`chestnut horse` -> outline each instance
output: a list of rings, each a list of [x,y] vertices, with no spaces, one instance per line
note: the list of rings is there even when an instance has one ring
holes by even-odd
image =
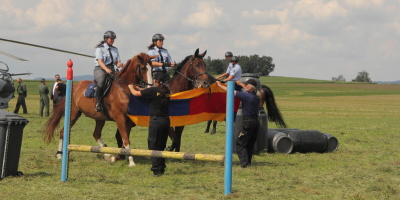
[[[127,62],[120,72],[115,75],[108,93],[104,98],[104,112],[97,112],[95,109],[95,98],[88,98],[84,96],[85,90],[94,81],[81,81],[74,85],[73,90],[73,94],[71,106],[71,117],[70,124],[71,128],[82,114],[95,120],[96,124],[93,136],[100,146],[103,147],[108,146],[101,140],[101,133],[106,121],[113,121],[117,124],[118,130],[122,139],[124,148],[129,149],[130,145],[129,136],[131,128],[135,125],[127,116],[129,97],[130,91],[128,87],[131,83],[144,86],[148,83],[147,70],[146,65],[149,64],[151,59],[159,56],[149,56],[145,53],[141,53],[128,60]],[[61,119],[64,115],[64,111],[65,99],[59,103],[59,104],[46,124],[45,141],[48,144],[54,139],[54,132],[59,125]],[[62,154],[63,136],[64,130],[61,128],[60,135],[60,140],[58,150],[56,155],[60,159]],[[129,166],[134,166],[135,164],[131,155],[129,158]],[[115,157],[111,157],[111,161],[115,163]]]

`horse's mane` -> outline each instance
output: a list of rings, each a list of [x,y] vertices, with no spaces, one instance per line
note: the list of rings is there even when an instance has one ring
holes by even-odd
[[[143,52],[139,54],[130,59],[129,58],[123,68],[119,71],[118,75],[121,76],[125,71],[126,73],[127,69],[131,62],[133,62],[134,59],[138,59],[138,57],[139,55],[144,56],[142,55],[146,53],[143,53]]]
[[[185,57],[183,61],[180,62],[176,68],[175,72],[173,76],[174,76],[180,72],[185,64],[188,60],[189,59],[190,59],[192,55],[189,55]],[[201,56],[197,55],[196,58],[203,59]]]
[[[118,73],[119,76],[123,74],[125,72],[126,72],[128,67],[132,61],[133,57],[132,59],[128,59],[125,65]]]
[[[187,61],[191,56],[190,54],[189,56],[185,57],[183,61],[180,62],[176,68],[176,70],[174,74],[174,76],[179,73]]]

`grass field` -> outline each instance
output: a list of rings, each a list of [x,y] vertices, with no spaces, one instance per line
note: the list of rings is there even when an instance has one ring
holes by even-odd
[[[260,81],[272,89],[280,109],[290,127],[306,130],[317,130],[334,135],[339,141],[339,150],[332,153],[282,154],[263,153],[255,156],[252,167],[244,169],[239,167],[237,155],[234,156],[232,195],[224,196],[224,167],[222,163],[194,161],[167,160],[166,174],[161,177],[153,177],[150,169],[151,163],[149,158],[135,157],[137,167],[129,168],[126,160],[109,165],[96,154],[89,153],[71,152],[69,164],[69,177],[67,182],[61,182],[61,161],[54,158],[59,140],[49,145],[44,144],[41,131],[46,119],[38,117],[39,98],[37,92],[38,82],[28,81],[28,114],[23,116],[31,121],[24,130],[19,168],[25,175],[20,177],[7,177],[0,181],[0,199],[7,199],[228,199],[400,199],[400,85],[356,84],[329,83],[322,81],[315,81],[277,77],[262,77]],[[204,134],[205,122],[199,124],[185,127],[181,149],[183,152],[198,153],[223,154],[225,146],[225,122],[219,122],[216,135]],[[92,136],[94,121],[82,116],[71,131],[71,144],[97,145]],[[134,127],[130,137],[134,148],[147,149],[147,129],[142,127]],[[111,146],[116,146],[114,137],[116,126],[109,121],[104,128],[103,139]],[[13,111],[15,104],[15,98],[10,103],[9,113]],[[275,124],[269,123],[269,128],[276,128]]]

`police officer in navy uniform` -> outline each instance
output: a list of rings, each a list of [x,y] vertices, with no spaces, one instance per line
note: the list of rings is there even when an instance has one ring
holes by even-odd
[[[95,63],[94,74],[94,80],[97,85],[96,92],[96,108],[95,106],[96,111],[103,111],[102,99],[104,88],[105,81],[108,74],[112,74],[115,73],[114,64],[118,67],[122,67],[123,65],[120,58],[119,53],[117,48],[113,46],[113,44],[116,38],[116,34],[112,31],[106,31],[103,38],[104,40],[99,43],[96,47],[94,65]]]
[[[170,92],[169,88],[165,84],[167,75],[163,73],[156,73],[154,76],[154,87],[147,88],[142,90],[140,88],[136,87],[131,84],[129,86],[131,93],[135,96],[140,96],[150,101],[150,120],[148,134],[148,149],[153,150],[164,151],[166,147],[170,125],[169,112]],[[153,171],[154,176],[159,176],[163,175],[166,167],[165,160],[164,158],[151,157],[152,163],[151,171]]]
[[[152,70],[153,75],[158,72],[163,72],[161,73],[167,74],[166,66],[167,67],[174,67],[175,65],[167,49],[163,48],[163,43],[165,39],[165,38],[162,34],[158,33],[152,36],[152,44],[148,46],[149,52],[146,54],[150,55],[148,56],[161,55],[157,57],[152,59],[151,61],[153,69]]]
[[[242,130],[238,135],[238,137],[236,140],[236,148],[237,152],[242,168],[245,168],[251,165],[253,150],[257,138],[259,123],[258,118],[260,101],[258,96],[256,92],[257,83],[254,79],[250,79],[244,84],[239,81],[235,82],[242,87],[243,87],[244,91],[234,91],[234,95],[241,100],[242,104],[242,111],[243,115]],[[218,86],[227,92],[227,87],[223,85],[218,81],[217,82]]]

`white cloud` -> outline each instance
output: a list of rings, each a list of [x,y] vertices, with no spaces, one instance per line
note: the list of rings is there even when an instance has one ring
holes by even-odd
[[[187,18],[182,21],[186,25],[203,28],[209,28],[217,24],[219,18],[223,17],[223,12],[221,8],[219,8],[215,2],[198,2],[197,5],[196,11],[188,16]]]

